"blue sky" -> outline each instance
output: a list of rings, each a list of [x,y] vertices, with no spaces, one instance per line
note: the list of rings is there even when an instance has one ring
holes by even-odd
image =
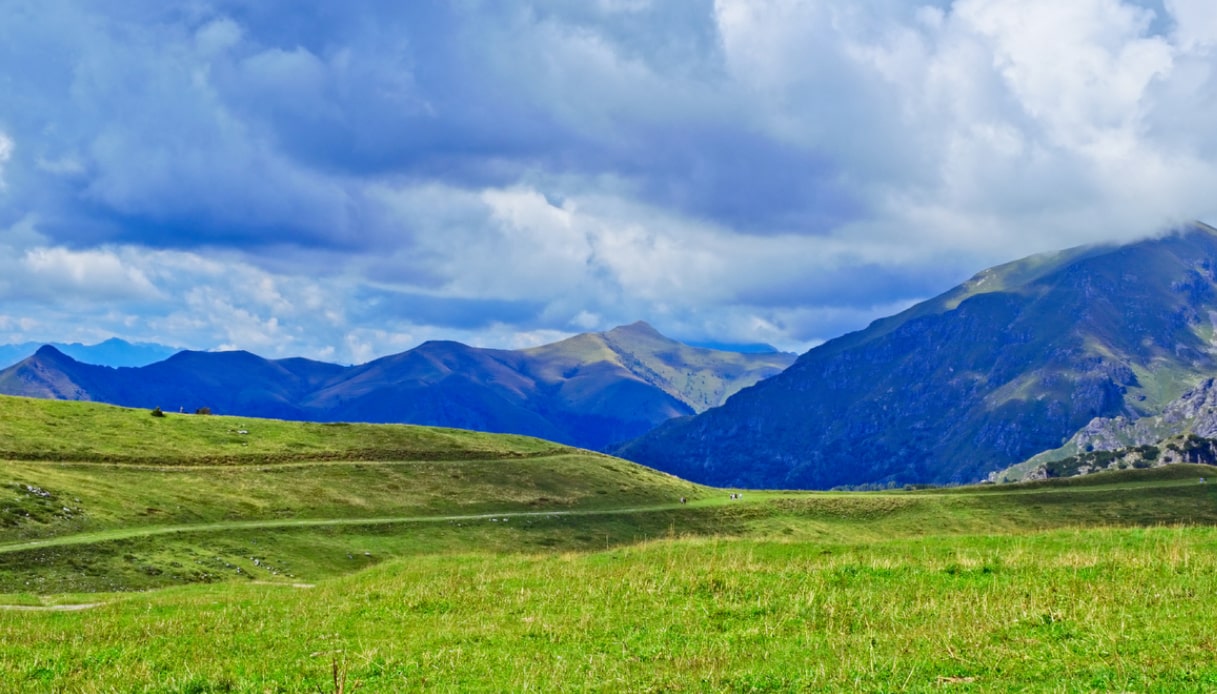
[[[951,287],[982,267],[1076,244],[1132,239],[1192,218],[1217,222],[1217,5],[1207,0],[959,0],[952,2],[813,0],[417,0],[409,2],[0,0],[0,342],[129,340],[356,363],[438,338],[496,347],[522,347],[644,318],[669,335],[691,340],[772,344],[799,351]]]

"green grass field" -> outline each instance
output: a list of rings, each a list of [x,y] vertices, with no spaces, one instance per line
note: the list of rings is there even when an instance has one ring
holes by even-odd
[[[1183,465],[1044,483],[876,493],[744,492],[742,500],[616,459],[529,439],[400,426],[314,425],[221,417],[167,416],[98,405],[0,399],[0,692],[775,691],[1217,691],[1217,513],[1217,469]]]

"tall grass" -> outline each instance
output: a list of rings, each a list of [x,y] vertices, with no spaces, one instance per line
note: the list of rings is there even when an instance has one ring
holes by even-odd
[[[673,539],[598,552],[573,554],[426,556],[394,561],[308,589],[244,584],[192,587],[116,598],[104,607],[81,613],[0,613],[0,676],[28,691],[314,691],[332,686],[332,663],[343,662],[350,691],[941,691],[1207,691],[1217,686],[1217,532],[1208,528],[1060,530],[1019,536],[937,538],[841,545],[744,539]]]

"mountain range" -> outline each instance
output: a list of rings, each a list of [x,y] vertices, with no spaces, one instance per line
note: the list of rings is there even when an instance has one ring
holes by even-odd
[[[91,346],[78,343],[50,343],[54,348],[76,360],[90,364],[118,367],[125,366],[143,366],[167,359],[180,349],[153,343],[132,343],[116,338],[111,338]],[[44,343],[27,342],[18,344],[0,345],[0,367],[6,367],[34,354]]]
[[[0,394],[102,401],[122,405],[306,420],[416,423],[531,435],[616,454],[697,482],[727,486],[806,488],[913,483],[958,483],[1000,477],[1052,474],[1144,459],[1163,437],[1178,437],[1179,459],[1189,459],[1201,438],[1217,434],[1217,389],[1207,380],[1217,376],[1217,229],[1194,222],[1162,236],[1127,244],[1080,247],[1026,258],[980,272],[955,288],[860,330],[829,341],[800,356],[767,352],[748,354],[681,345],[642,322],[526,350],[485,350],[451,342],[433,342],[356,367],[298,359],[268,360],[246,352],[182,352],[147,366],[115,368],[84,364],[49,346],[0,373]],[[1119,447],[1145,448],[1119,460],[1101,453]]]
[[[691,415],[722,403],[732,394],[786,368],[796,357],[785,353],[746,354],[692,347],[667,338],[641,322],[604,332],[579,335],[557,343],[524,350],[479,349],[454,342],[436,341],[358,366],[344,366],[298,358],[269,360],[245,351],[215,352],[184,351],[148,366],[119,368],[81,363],[52,346],[44,346],[28,358],[0,372],[0,394],[90,401],[191,413],[204,407],[215,413],[299,420],[426,424],[492,432],[526,434],[599,451],[638,436],[670,418]]]
[[[1062,444],[1096,417],[1138,418],[1154,415],[1206,377],[1217,374],[1217,229],[1195,222],[1161,237],[1129,244],[1090,246],[1035,256],[986,270],[939,296],[810,350],[788,369],[700,415],[672,420],[616,451],[620,455],[698,482],[722,485],[805,488],[884,483],[949,483],[973,481]]]

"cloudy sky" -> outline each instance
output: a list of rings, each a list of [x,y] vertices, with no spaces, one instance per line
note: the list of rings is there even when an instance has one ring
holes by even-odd
[[[259,0],[0,0],[0,342],[101,340],[111,336],[199,349],[243,348],[271,357],[299,355],[354,364],[440,337],[496,348],[525,346],[642,319],[681,339],[768,343],[799,351],[940,292],[988,265],[1067,246],[1140,237],[1187,219],[1217,220],[1217,8],[1211,0],[464,0],[361,1]]]

